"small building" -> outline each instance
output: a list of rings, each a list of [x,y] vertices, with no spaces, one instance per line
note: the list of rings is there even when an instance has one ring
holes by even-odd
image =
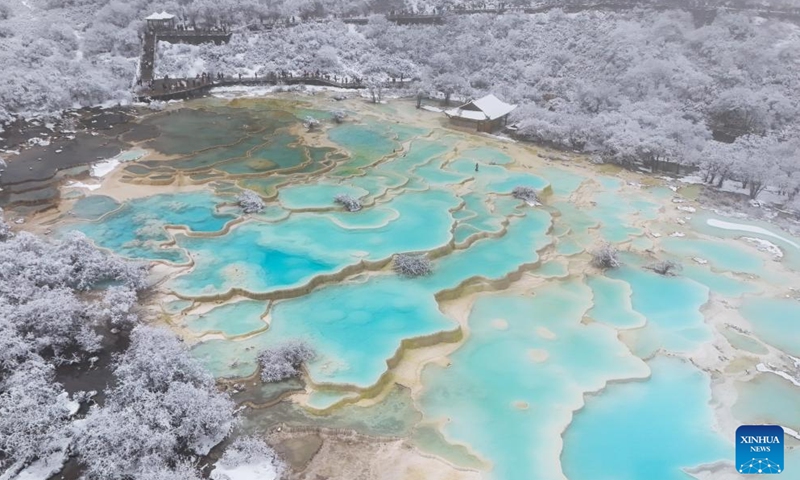
[[[163,11],[160,13],[154,13],[146,18],[147,24],[147,28],[150,30],[166,30],[175,29],[175,16],[169,13]]]
[[[490,133],[506,125],[508,116],[517,106],[505,103],[492,94],[490,94],[477,100],[471,101],[459,107],[447,110],[444,113],[450,120],[453,125],[474,129],[480,132],[485,132]]]

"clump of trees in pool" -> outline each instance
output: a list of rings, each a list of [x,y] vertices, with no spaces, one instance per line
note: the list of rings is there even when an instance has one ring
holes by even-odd
[[[516,198],[524,201],[530,205],[539,205],[540,203],[536,192],[533,188],[524,186],[516,186],[512,191],[512,195]]]
[[[647,268],[661,275],[669,276],[673,276],[682,270],[682,266],[680,263],[670,260],[666,260],[664,261],[660,261],[647,266]]]
[[[315,358],[316,353],[309,345],[302,341],[296,341],[292,340],[263,351],[258,355],[258,362],[261,369],[261,378],[263,382],[269,383],[276,382],[299,376],[301,373],[301,368],[302,364]]]
[[[265,207],[265,204],[262,198],[258,194],[251,190],[243,190],[237,197],[237,202],[246,214],[262,212]]]
[[[311,132],[317,130],[321,125],[320,121],[317,119],[311,116],[307,116],[304,120],[304,124],[309,132]]]
[[[360,201],[354,197],[350,195],[346,194],[339,194],[334,197],[334,202],[343,206],[350,212],[356,212],[362,209],[362,205]]]
[[[621,267],[621,262],[618,257],[618,250],[610,244],[606,244],[592,253],[592,258],[591,265],[600,269],[613,269]]]
[[[338,124],[344,122],[348,115],[346,111],[342,110],[337,110],[332,112],[332,117],[334,122]]]
[[[424,255],[400,254],[396,254],[393,260],[393,267],[394,271],[403,276],[412,278],[429,275],[432,273],[432,265],[430,260]]]

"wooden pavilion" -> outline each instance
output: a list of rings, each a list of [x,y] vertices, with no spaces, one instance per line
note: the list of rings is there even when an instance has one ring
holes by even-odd
[[[444,113],[454,125],[476,130],[480,132],[485,132],[490,133],[506,125],[508,116],[517,106],[506,103],[498,99],[495,95],[490,94],[479,99],[471,101],[459,107],[447,110]]]

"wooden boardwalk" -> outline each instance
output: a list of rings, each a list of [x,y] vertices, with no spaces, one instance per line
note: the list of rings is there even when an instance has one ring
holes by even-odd
[[[143,84],[149,83],[153,78],[155,67],[155,54],[158,41],[166,41],[172,43],[184,43],[196,45],[204,43],[214,43],[218,45],[226,43],[230,40],[232,34],[229,32],[214,30],[191,30],[169,29],[159,29],[155,30],[149,30],[145,33],[143,53],[140,63],[139,77]]]
[[[233,77],[227,76],[221,79],[212,79],[206,80],[194,78],[182,78],[154,80],[152,88],[145,87],[136,92],[137,101],[149,101],[158,100],[163,101],[195,98],[208,94],[211,89],[219,87],[236,86],[252,86],[303,85],[322,86],[353,90],[369,88],[368,84],[358,81],[352,81],[344,82],[333,80],[328,76],[317,75],[299,76],[283,76],[269,75],[256,77]],[[387,82],[381,87],[403,88],[411,84],[411,80]]]

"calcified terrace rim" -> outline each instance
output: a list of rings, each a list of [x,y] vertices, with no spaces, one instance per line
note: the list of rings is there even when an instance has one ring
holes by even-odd
[[[395,382],[394,371],[410,350],[430,347],[445,343],[456,344],[462,343],[466,337],[464,330],[460,325],[452,330],[446,330],[427,335],[402,339],[400,344],[393,355],[386,359],[387,368],[375,383],[365,387],[344,383],[314,382],[306,370],[303,376],[305,381],[316,390],[335,392],[355,393],[355,395],[344,398],[323,409],[316,409],[306,406],[309,411],[319,415],[324,415],[349,404],[354,404],[362,400],[376,398]],[[522,264],[515,270],[497,279],[491,279],[478,275],[467,278],[454,288],[439,291],[434,296],[437,303],[472,294],[505,290],[525,274],[541,267],[541,257],[535,261]],[[218,381],[228,384],[233,384],[257,379],[260,374],[260,366],[253,374],[243,377],[225,377]],[[536,251],[537,255],[552,247],[550,243]]]

